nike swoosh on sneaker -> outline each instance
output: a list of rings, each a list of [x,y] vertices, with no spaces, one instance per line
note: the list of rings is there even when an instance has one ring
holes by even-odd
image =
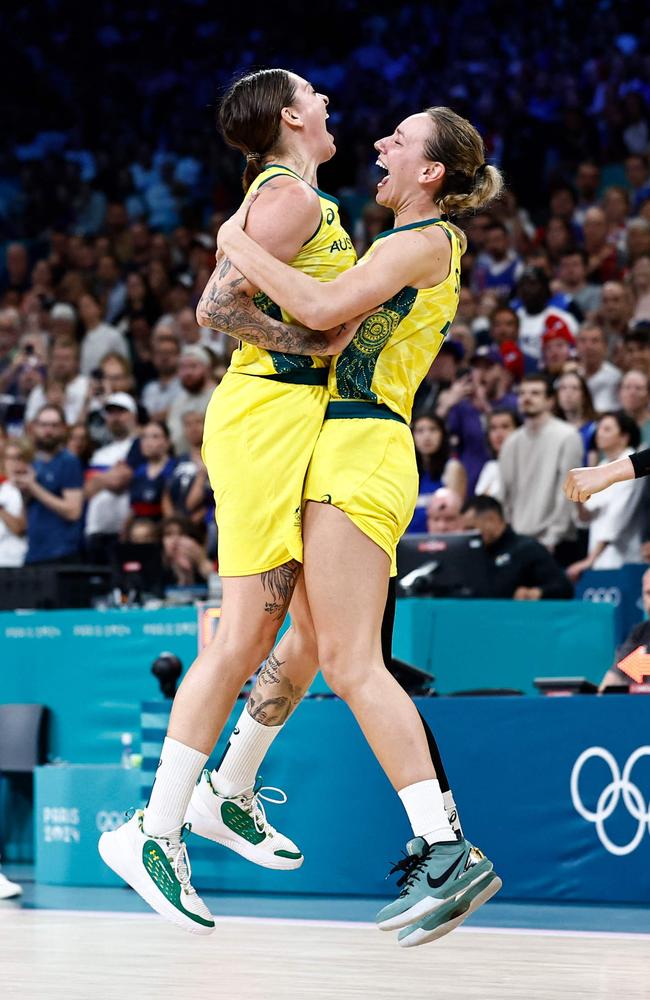
[[[427,879],[428,885],[432,888],[439,888],[446,882],[462,860],[462,855],[460,855],[446,871],[439,877],[433,880],[427,872]]]

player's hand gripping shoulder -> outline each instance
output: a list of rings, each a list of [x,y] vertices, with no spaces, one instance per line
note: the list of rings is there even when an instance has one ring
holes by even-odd
[[[377,308],[406,286],[431,287],[443,280],[449,272],[450,246],[447,236],[437,226],[425,231],[411,230],[397,233],[385,239],[368,260],[345,272],[330,282],[324,283],[291,269],[257,245],[241,227],[235,217],[219,229],[218,246],[245,276],[309,329],[327,330],[354,317]]]

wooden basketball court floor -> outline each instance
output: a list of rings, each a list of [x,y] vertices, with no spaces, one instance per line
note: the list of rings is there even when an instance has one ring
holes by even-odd
[[[232,1000],[409,1000],[650,1000],[650,911],[588,908],[536,907],[492,902],[464,926],[438,942],[408,951],[397,946],[395,935],[380,932],[368,921],[378,901],[333,901],[322,906],[308,900],[205,897],[214,912],[219,914],[215,934],[204,938],[191,936],[151,914],[129,890],[28,890],[23,900],[0,902],[0,999],[5,1000],[139,1000],[192,1000],[205,997]],[[308,913],[345,913],[353,920],[305,919]]]

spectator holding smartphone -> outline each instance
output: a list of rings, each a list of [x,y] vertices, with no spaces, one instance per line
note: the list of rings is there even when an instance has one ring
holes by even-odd
[[[437,415],[446,422],[450,435],[452,447],[465,469],[467,476],[467,495],[473,494],[481,471],[490,456],[484,433],[484,421],[491,409],[477,369],[461,368],[450,388],[441,394],[436,410]]]

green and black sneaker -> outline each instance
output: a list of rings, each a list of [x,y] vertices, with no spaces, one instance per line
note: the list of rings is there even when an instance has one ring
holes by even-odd
[[[460,896],[444,903],[428,916],[413,924],[406,927],[399,931],[398,940],[401,947],[413,947],[438,940],[459,926],[481,906],[494,896],[502,888],[502,879],[493,871],[482,876]]]
[[[193,833],[229,848],[250,861],[266,868],[281,870],[290,870],[300,867],[304,860],[302,853],[295,843],[272,826],[266,816],[263,801],[281,805],[287,801],[287,796],[281,789],[261,786],[260,777],[255,786],[230,797],[221,796],[213,785],[209,772],[204,770],[194,789],[184,821],[190,824]],[[277,793],[277,797],[269,796],[269,792]]]
[[[212,933],[215,928],[214,918],[191,884],[191,871],[185,842],[186,826],[161,837],[149,836],[143,829],[143,810],[138,810],[117,830],[103,833],[98,844],[99,853],[105,863],[136,891],[157,913],[191,933],[205,935]]]
[[[380,910],[375,919],[381,930],[397,930],[412,924],[433,913],[446,902],[455,900],[492,869],[492,863],[465,839],[429,844],[422,837],[416,837],[407,843],[407,852],[403,860],[394,865],[390,873],[402,872],[397,884],[401,891],[397,899]]]

